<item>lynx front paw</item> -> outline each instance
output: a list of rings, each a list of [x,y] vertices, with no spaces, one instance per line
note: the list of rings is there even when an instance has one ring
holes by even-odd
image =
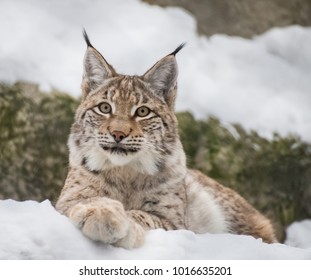
[[[126,215],[126,214],[122,205],[120,202],[112,200],[107,200],[103,201],[96,201],[85,204],[80,203],[73,207],[69,215],[70,218],[77,227],[81,229],[84,234],[91,239],[96,241],[100,241],[111,244],[116,242],[122,239],[128,235],[129,228],[130,222]]]

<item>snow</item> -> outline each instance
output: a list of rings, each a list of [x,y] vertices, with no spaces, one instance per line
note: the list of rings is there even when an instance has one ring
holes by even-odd
[[[288,227],[287,232],[287,237],[286,244],[290,246],[293,246],[301,248],[307,248],[311,249],[311,220],[302,220],[304,221],[295,222]]]
[[[283,135],[290,133],[298,134],[306,140],[311,141],[311,81],[310,77],[311,67],[311,29],[297,26],[273,29],[250,40],[222,35],[215,35],[209,38],[196,34],[196,21],[190,14],[179,8],[163,8],[146,4],[136,0],[95,0],[91,2],[86,0],[66,0],[60,1],[36,0],[0,0],[0,37],[2,41],[0,48],[0,80],[10,82],[22,79],[39,83],[44,91],[54,87],[76,96],[80,95],[80,86],[82,71],[82,63],[85,47],[82,37],[82,25],[86,28],[93,44],[119,72],[130,74],[142,74],[159,59],[174,50],[176,46],[185,41],[188,45],[177,56],[180,71],[179,82],[179,96],[177,100],[177,110],[191,110],[197,117],[204,118],[209,115],[215,115],[225,122],[238,122],[248,129],[257,129],[261,135],[271,137],[273,130]]]
[[[143,247],[132,250],[127,250],[91,241],[80,232],[68,219],[57,212],[48,200],[42,202],[28,201],[20,202],[12,200],[0,200],[0,222],[1,226],[0,237],[0,259],[118,259],[122,260],[147,259],[168,259],[172,260],[181,259],[190,259],[194,260],[205,259],[231,260],[236,259],[242,260],[249,259],[262,260],[283,259],[311,259],[311,249],[302,249],[280,244],[266,244],[249,236],[245,236],[226,234],[197,234],[184,230],[173,231],[153,230],[148,233]],[[299,230],[291,229],[292,242],[294,242],[294,232],[300,232],[304,228],[304,235],[310,236],[310,223],[309,228],[301,226]]]

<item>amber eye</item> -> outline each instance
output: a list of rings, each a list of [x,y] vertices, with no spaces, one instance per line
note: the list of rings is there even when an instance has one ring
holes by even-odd
[[[135,114],[140,117],[144,117],[148,115],[151,111],[148,107],[144,106],[140,107],[137,109]]]
[[[101,112],[105,114],[107,114],[111,113],[112,109],[110,104],[106,102],[99,104],[98,107]]]

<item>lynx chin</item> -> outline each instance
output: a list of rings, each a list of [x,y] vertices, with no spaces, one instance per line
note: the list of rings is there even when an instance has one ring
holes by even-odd
[[[68,216],[77,227],[90,239],[126,248],[133,248],[143,245],[146,231],[159,228],[167,230],[187,229],[197,233],[230,233],[250,235],[269,243],[277,241],[270,221],[251,206],[237,193],[195,170],[187,169],[185,154],[178,133],[178,125],[174,110],[177,87],[177,65],[175,57],[183,46],[179,46],[176,50],[160,60],[141,76],[120,75],[92,45],[85,31],[84,36],[87,46],[84,62],[84,71],[82,83],[82,101],[77,109],[68,142],[70,152],[68,174],[56,206],[59,212]]]

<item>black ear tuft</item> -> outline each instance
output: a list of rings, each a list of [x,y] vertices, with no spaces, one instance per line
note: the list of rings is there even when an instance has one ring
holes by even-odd
[[[86,43],[88,47],[90,47],[94,48],[91,43],[85,29],[83,27],[83,35]]]
[[[87,47],[86,52],[84,58],[84,70],[82,84],[83,97],[87,96],[90,92],[98,87],[107,79],[114,77],[118,75],[114,69],[105,59],[93,46],[90,41],[88,36],[84,28],[83,34]]]
[[[186,44],[186,42],[185,42],[181,44],[170,54],[168,55],[174,55],[175,56]]]

